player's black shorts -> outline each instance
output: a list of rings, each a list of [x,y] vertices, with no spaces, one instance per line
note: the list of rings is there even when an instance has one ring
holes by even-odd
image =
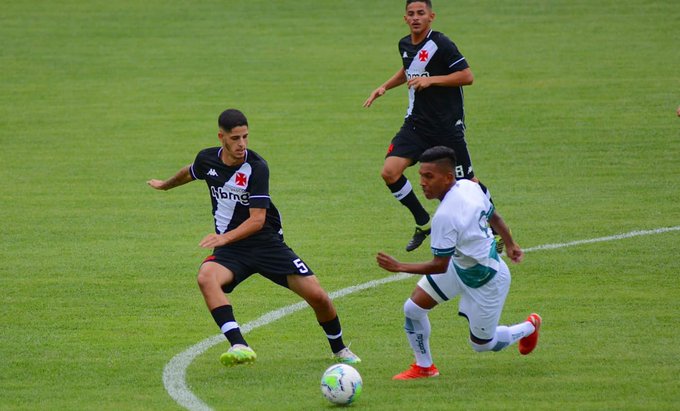
[[[387,152],[386,157],[392,156],[411,159],[416,163],[424,151],[435,146],[444,146],[449,147],[455,151],[457,161],[456,174],[456,178],[472,179],[474,176],[474,172],[464,136],[464,127],[454,134],[446,135],[428,135],[424,133],[419,133],[412,123],[406,121],[392,140]]]
[[[238,242],[234,244],[214,249],[213,254],[206,258],[203,262],[213,261],[227,268],[234,273],[234,279],[230,284],[225,284],[222,288],[225,293],[229,293],[234,290],[237,285],[244,281],[253,274],[258,273],[273,282],[284,287],[288,288],[287,275],[295,274],[305,276],[314,275],[314,273],[298,255],[281,240],[274,238],[270,240],[260,241],[254,244],[250,242]]]

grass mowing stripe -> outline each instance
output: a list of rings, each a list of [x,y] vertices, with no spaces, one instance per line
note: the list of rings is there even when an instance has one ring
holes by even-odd
[[[214,346],[224,341],[223,334],[217,334],[198,343],[172,358],[163,370],[163,383],[168,394],[180,405],[191,411],[206,411],[212,409],[195,395],[186,384],[186,370],[195,358]],[[651,235],[680,230],[680,226],[674,226],[648,230],[638,230],[616,235],[583,240],[579,240],[566,243],[547,244],[528,248],[523,251],[527,252],[563,248],[578,245],[620,240],[640,236]],[[243,335],[257,328],[271,323],[283,317],[308,307],[306,302],[302,301],[267,313],[255,320],[245,324],[241,328]],[[392,276],[349,287],[329,293],[331,299],[339,298],[359,291],[408,278],[412,276],[411,274],[399,273]]]

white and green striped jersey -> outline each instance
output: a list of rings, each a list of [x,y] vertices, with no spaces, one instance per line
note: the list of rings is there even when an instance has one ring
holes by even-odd
[[[436,211],[432,221],[431,242],[431,248],[434,256],[452,256],[448,270],[457,274],[466,285],[473,288],[477,288],[485,284],[494,277],[499,267],[499,257],[496,251],[494,237],[488,221],[494,212],[494,207],[477,183],[463,179],[457,181],[455,185],[447,192]]]

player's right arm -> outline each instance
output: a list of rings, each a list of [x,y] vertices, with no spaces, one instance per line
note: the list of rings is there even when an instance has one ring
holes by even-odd
[[[260,231],[265,226],[267,209],[261,208],[251,208],[249,209],[250,217],[234,229],[221,234],[212,233],[203,238],[198,245],[204,248],[214,248],[239,241],[248,237]]]
[[[165,180],[153,179],[147,181],[148,185],[155,189],[165,191],[185,184],[194,180],[190,172],[190,164],[181,169],[173,176]]]
[[[385,94],[387,90],[394,88],[406,83],[405,69],[402,66],[394,75],[379,87],[372,92],[367,100],[364,102],[363,107],[370,107],[373,101],[379,97]]]
[[[381,252],[379,252],[376,258],[378,265],[385,270],[392,272],[401,272],[415,274],[423,274],[421,275],[442,273],[446,272],[451,256],[433,256],[432,260],[428,262],[416,263],[404,263],[400,262],[391,256]]]

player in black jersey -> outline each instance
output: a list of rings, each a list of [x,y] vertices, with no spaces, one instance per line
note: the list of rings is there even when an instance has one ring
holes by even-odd
[[[203,261],[197,276],[198,286],[215,321],[231,345],[230,349],[219,357],[221,362],[228,366],[256,361],[256,354],[247,344],[234,317],[232,306],[226,294],[232,292],[236,286],[256,272],[277,284],[290,289],[302,297],[312,308],[320,325],[326,334],[336,361],[351,364],[360,362],[359,358],[344,345],[341,326],[334,305],[313,272],[299,256],[284,243],[280,216],[269,195],[269,170],[266,161],[255,152],[247,149],[249,133],[247,119],[239,110],[230,109],[223,112],[218,118],[220,147],[207,148],[199,152],[192,164],[184,167],[174,176],[166,180],[149,179],[148,184],[157,190],[168,190],[198,179],[206,181],[210,193],[216,233],[205,236],[199,243],[201,247],[214,249],[212,254]]]
[[[416,196],[409,181],[403,174],[405,169],[415,164],[426,149],[441,145],[449,147],[455,151],[458,162],[456,177],[479,181],[475,176],[464,136],[465,130],[462,87],[473,83],[473,75],[465,59],[451,40],[443,34],[432,30],[431,23],[435,17],[430,0],[407,0],[404,19],[410,29],[410,34],[399,40],[399,51],[403,65],[390,79],[373,91],[365,102],[363,107],[370,107],[374,100],[383,95],[388,90],[406,83],[408,87],[409,103],[404,123],[389,146],[381,175],[394,197],[410,210],[416,222],[416,230],[405,250],[411,251],[419,247],[430,232],[430,217]]]

